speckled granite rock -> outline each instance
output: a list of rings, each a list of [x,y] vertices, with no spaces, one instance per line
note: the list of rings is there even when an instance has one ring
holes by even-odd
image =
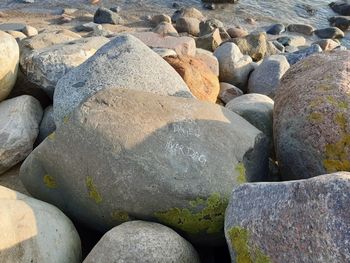
[[[274,120],[274,137],[277,156],[283,179],[300,179],[338,171],[350,171],[350,95],[350,83],[349,79],[350,61],[343,58],[350,57],[350,51],[339,51],[331,53],[324,53],[311,56],[296,64],[285,74],[275,97]]]

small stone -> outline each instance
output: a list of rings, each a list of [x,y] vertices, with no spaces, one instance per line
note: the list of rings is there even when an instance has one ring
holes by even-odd
[[[281,79],[290,66],[285,56],[279,55],[272,55],[272,56],[265,58],[262,62],[251,74],[249,78],[248,87],[248,93],[256,93],[263,94],[272,98],[273,98],[278,87]]]
[[[220,21],[216,19],[209,19],[205,21],[201,21],[199,26],[200,28],[200,36],[203,36],[211,33],[217,28],[221,28],[223,27],[223,23]]]
[[[314,44],[310,46],[310,47],[296,51],[292,53],[286,53],[285,55],[290,65],[292,65],[300,61],[313,54],[322,52],[322,48],[317,44]]]
[[[347,31],[349,29],[350,25],[350,17],[342,16],[336,16],[329,18],[330,25],[334,27],[336,27],[342,30],[343,31]]]
[[[285,52],[285,48],[284,45],[283,45],[279,42],[276,40],[272,42],[278,50],[282,52],[282,53]]]
[[[83,262],[88,263],[133,262],[154,262],[171,263],[175,262],[188,263],[200,263],[199,257],[192,245],[173,230],[167,227],[157,223],[138,221],[133,221],[124,223],[107,232],[95,246]]]
[[[203,14],[197,9],[192,7],[185,7],[187,8],[182,8],[179,10],[175,11],[175,12],[171,18],[172,20],[172,22],[176,23],[179,18],[187,17],[190,18],[194,18],[200,21],[202,21],[204,18]]]
[[[18,31],[9,30],[5,32],[7,33],[16,39],[17,43],[18,43],[22,40],[28,37],[23,33]]]
[[[243,55],[240,50],[236,44],[230,42],[226,42],[217,48],[214,53],[214,56],[216,56],[219,62],[219,69],[220,71],[219,78],[221,82],[226,82],[236,86],[242,90],[246,92],[248,79],[249,75],[254,68],[251,57],[246,55]]]
[[[119,13],[121,11],[121,7],[120,6],[117,6],[110,8],[110,10],[116,13]]]
[[[200,22],[198,19],[189,17],[182,17],[176,20],[176,28],[179,33],[185,32],[190,34],[191,35],[195,36],[199,36],[200,29],[199,26]]]
[[[27,157],[33,149],[33,144],[37,137],[39,130],[39,126],[42,116],[42,109],[39,102],[31,96],[24,95],[22,96],[0,102],[0,143],[0,175]]]
[[[218,78],[211,70],[206,63],[199,59],[187,56],[178,56],[176,57],[166,57],[164,58],[179,74],[184,80],[191,92],[197,99],[214,103],[217,101],[218,93],[219,95],[220,86]]]
[[[282,24],[274,24],[276,25],[272,25],[266,32],[267,34],[274,35],[279,35],[286,30],[284,25]]]
[[[337,42],[331,39],[323,39],[318,41],[312,43],[312,44],[316,44],[320,46],[321,47],[323,51],[329,51],[334,49],[339,46],[341,45]]]
[[[216,9],[216,5],[213,3],[204,3],[203,6],[204,9],[211,10],[215,10]]]
[[[104,24],[104,23],[108,24],[112,24],[119,25],[124,23],[123,19],[116,13],[106,8],[100,7],[95,13],[94,18],[94,22],[100,24]]]
[[[171,17],[167,15],[163,14],[159,15],[155,15],[150,18],[152,19],[150,19],[153,25],[156,26],[159,24],[164,22],[172,24],[171,23]]]
[[[22,31],[26,36],[30,37],[34,36],[38,34],[38,30],[35,28],[31,26],[28,25],[22,29]]]
[[[99,24],[92,22],[88,22],[90,23],[87,23],[77,26],[76,29],[78,32],[82,31],[89,32],[93,31],[97,29],[98,29],[102,30],[103,28],[101,24]]]
[[[161,35],[162,36],[178,36],[178,32],[177,31],[171,23],[166,22],[162,22],[158,24],[157,27],[152,30],[153,32]]]
[[[314,31],[317,36],[321,38],[330,39],[336,39],[343,38],[344,36],[344,32],[338,28],[336,27],[328,27],[330,28],[326,28],[317,30]]]
[[[239,96],[243,95],[243,92],[238,88],[231,84],[223,82],[220,82],[220,89],[219,96],[218,96],[221,101],[226,104],[233,99]]]
[[[204,49],[210,51],[214,51],[222,42],[222,40],[219,29],[215,29],[212,33],[199,37],[196,40],[196,46],[199,48]]]
[[[300,46],[305,45],[306,41],[307,40],[303,37],[301,36],[285,36],[277,38],[277,41],[281,43],[282,45],[286,47],[287,46],[294,46],[296,47]]]
[[[350,4],[342,1],[337,1],[339,2],[333,2],[329,4],[333,11],[340,14],[341,15],[346,16],[350,16]]]
[[[249,33],[244,29],[238,27],[235,27],[227,29],[227,33],[229,34],[231,38],[239,38],[247,36]]]
[[[303,24],[290,24],[289,26],[288,24],[287,30],[290,32],[294,32],[306,35],[312,35],[315,30],[311,25]]]

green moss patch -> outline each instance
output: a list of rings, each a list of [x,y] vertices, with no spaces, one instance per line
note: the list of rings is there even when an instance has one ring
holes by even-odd
[[[86,184],[89,195],[89,197],[97,203],[103,202],[102,201],[102,197],[98,191],[95,185],[94,186],[93,178],[91,176],[87,176],[86,179]]]
[[[155,215],[160,221],[170,226],[174,227],[183,231],[187,233],[193,234],[197,234],[201,232],[205,232],[209,234],[219,233],[223,231],[224,220],[225,210],[227,206],[228,202],[227,198],[221,197],[219,193],[214,193],[206,200],[199,198],[195,200],[188,202],[191,209],[185,208],[173,208],[167,211],[157,212],[156,211]],[[192,212],[197,211],[199,212]]]
[[[228,234],[231,244],[233,250],[234,250],[236,258],[235,259],[237,263],[272,263],[271,259],[266,255],[256,246],[252,246],[249,244],[250,238],[248,230],[237,226],[228,230]]]
[[[246,175],[246,170],[244,164],[241,162],[236,165],[235,169],[239,174],[237,178],[237,182],[240,184],[246,183],[247,182]]]
[[[57,184],[54,178],[51,176],[47,174],[45,176],[44,174],[43,181],[44,183],[47,187],[52,189],[57,188]]]

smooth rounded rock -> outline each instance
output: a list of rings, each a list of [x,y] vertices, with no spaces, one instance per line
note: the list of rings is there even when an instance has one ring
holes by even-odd
[[[243,92],[238,88],[233,85],[229,84],[230,83],[221,82],[220,85],[220,89],[219,96],[218,96],[221,101],[226,104],[233,99],[239,96],[243,95]]]
[[[175,262],[182,263],[199,263],[200,261],[197,253],[191,244],[171,229],[167,227],[157,223],[138,221],[133,221],[124,223],[114,228],[105,234],[102,238],[96,245],[86,258],[83,263],[110,263],[111,261],[115,263],[122,263],[126,262],[131,263],[148,262],[171,263]]]
[[[348,245],[350,241],[350,224],[347,205],[350,201],[350,173],[344,172],[324,175],[311,179],[286,182],[245,184],[234,189],[225,215],[225,234],[231,257],[232,262],[350,262],[350,253]]]
[[[304,24],[290,24],[289,26],[288,24],[287,30],[290,32],[294,32],[306,35],[312,35],[315,29],[310,25]]]
[[[331,25],[331,26],[336,27],[344,31],[348,30],[350,27],[350,17],[348,16],[336,16],[328,19]]]
[[[0,174],[1,174],[27,157],[33,149],[33,145],[39,131],[39,126],[42,116],[42,109],[39,102],[35,98],[26,95],[10,99],[0,102]]]
[[[193,95],[200,100],[215,103],[220,89],[219,80],[217,76],[212,71],[209,66],[199,59],[187,56],[170,56],[164,58],[179,74],[184,80]]]
[[[250,56],[242,54],[239,48],[236,44],[228,42],[223,44],[215,50],[214,54],[217,58],[219,62],[219,72],[220,70],[219,78],[221,82],[226,82],[236,86],[245,92],[247,84],[249,75],[254,68],[252,64],[252,60]]]
[[[146,46],[139,40],[131,35],[123,34],[115,38],[101,48],[91,57],[83,63],[70,71],[62,78],[58,82],[55,89],[54,100],[54,116],[57,127],[63,120],[67,116],[83,101],[99,90],[106,88],[127,88],[152,92],[156,94],[187,97],[193,97],[187,85],[174,69],[169,65],[159,56]]]
[[[104,89],[88,99],[51,135],[33,151],[21,166],[20,177],[26,188],[34,196],[56,205],[71,217],[96,230],[105,231],[126,221],[136,219],[160,222],[177,230],[194,242],[214,246],[220,245],[223,232],[223,219],[226,206],[226,199],[234,185],[248,181],[266,181],[268,169],[268,141],[264,134],[238,115],[217,105],[192,99],[160,95],[129,89]]]
[[[319,29],[314,31],[317,36],[321,38],[330,39],[336,39],[343,38],[344,36],[344,32],[338,28],[336,27],[328,27],[330,28]]]
[[[119,14],[108,9],[103,7],[99,7],[95,13],[94,15],[93,22],[99,24],[112,24],[119,25],[124,23],[123,19],[121,18]]]
[[[238,27],[234,27],[227,29],[227,33],[229,34],[231,38],[238,38],[247,36],[249,33],[245,29]]]
[[[273,115],[274,101],[267,96],[260,94],[256,94],[252,93],[250,94],[246,94],[235,98],[230,101],[225,107],[241,116],[253,125],[258,129],[262,131],[269,139],[272,145],[273,137],[272,127],[273,125]]]
[[[0,185],[0,257],[2,262],[41,262],[64,263],[77,263],[81,262],[81,247],[79,235],[71,221],[56,207],[4,187]]]
[[[350,51],[339,51],[335,52],[313,55],[292,66],[282,79],[275,98],[274,117],[274,136],[277,158],[281,172],[282,180],[288,180],[301,179],[338,171],[350,171],[350,150],[349,146],[350,120],[349,108],[350,102],[350,88],[349,77],[350,60],[344,60],[345,57],[350,57]]]
[[[311,55],[322,52],[322,48],[317,44],[312,44],[310,47],[294,51],[294,52],[290,53],[286,53],[285,55],[290,65],[296,64],[298,62],[302,60]],[[294,50],[287,50],[289,51],[293,51]]]
[[[282,24],[274,24],[276,25],[272,25],[266,32],[267,34],[274,35],[279,35],[285,31],[286,29],[284,25]]]
[[[249,78],[248,87],[248,93],[257,93],[266,95],[273,98],[278,87],[281,79],[290,66],[285,56],[279,55],[274,55],[264,59],[260,65],[253,71]]]
[[[158,24],[156,28],[153,29],[153,32],[160,34],[162,36],[167,36],[165,35],[174,36],[178,36],[178,32],[177,31],[172,24],[166,22],[162,22]]]
[[[176,28],[179,33],[183,33],[184,32],[194,36],[198,36],[200,31],[199,26],[200,22],[199,20],[195,18],[185,17],[180,17],[176,22]]]
[[[19,47],[14,37],[0,30],[0,90],[0,102],[6,98],[10,93],[15,84],[17,77],[18,68],[19,62]]]
[[[324,51],[329,51],[334,49],[339,46],[341,45],[337,42],[331,39],[323,39],[318,41],[313,42],[313,44],[315,44],[319,45],[322,49]]]

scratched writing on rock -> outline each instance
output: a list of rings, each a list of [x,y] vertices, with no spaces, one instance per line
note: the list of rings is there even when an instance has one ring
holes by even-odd
[[[189,146],[184,145],[177,142],[173,140],[171,140],[167,142],[165,147],[167,151],[174,155],[181,155],[186,157],[190,157],[193,161],[196,161],[202,164],[203,166],[207,161],[206,156],[200,153]]]

